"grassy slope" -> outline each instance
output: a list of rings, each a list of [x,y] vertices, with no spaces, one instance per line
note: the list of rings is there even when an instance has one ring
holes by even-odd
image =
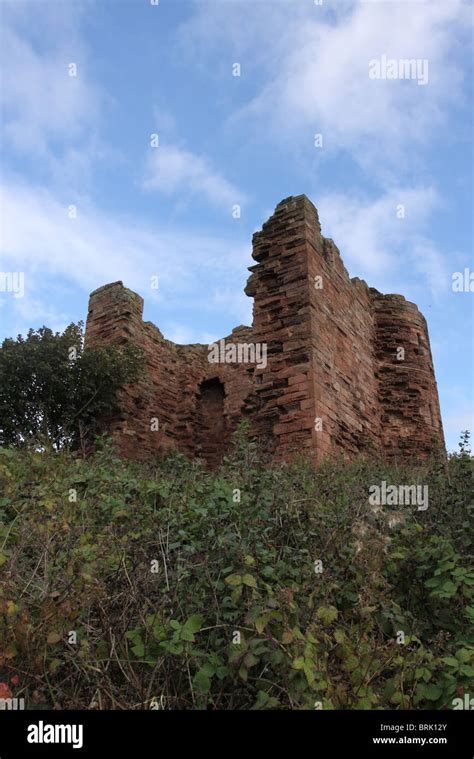
[[[242,434],[236,438],[233,453],[215,475],[175,454],[154,467],[118,460],[108,446],[86,461],[66,453],[43,454],[0,449],[0,694],[26,697],[27,706],[51,708],[304,708],[452,708],[452,699],[474,689],[474,573],[472,569],[472,469],[469,455],[450,458],[448,470],[434,462],[414,470],[365,461],[329,463],[316,471],[305,462],[266,467]],[[381,482],[429,484],[429,508],[423,512],[412,506],[373,508],[368,502],[368,487]]]

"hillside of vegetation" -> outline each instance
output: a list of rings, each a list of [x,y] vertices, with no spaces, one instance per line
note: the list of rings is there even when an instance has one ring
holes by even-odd
[[[401,709],[452,708],[452,699],[474,691],[474,606],[472,461],[465,438],[459,455],[413,468],[366,461],[332,462],[315,469],[306,461],[269,466],[242,429],[235,437],[231,454],[216,473],[175,454],[153,465],[119,460],[106,442],[89,458],[65,451],[0,448],[0,694],[26,698],[26,708],[147,709]],[[428,484],[429,507],[424,512],[413,506],[371,506],[368,487],[383,481],[392,484]]]

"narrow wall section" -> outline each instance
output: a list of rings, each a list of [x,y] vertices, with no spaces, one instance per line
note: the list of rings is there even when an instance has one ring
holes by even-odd
[[[258,263],[250,268],[251,274],[245,290],[247,295],[254,297],[253,318],[254,342],[267,345],[267,367],[255,370],[254,377],[257,406],[253,426],[256,434],[266,439],[278,457],[298,451],[311,449],[314,420],[314,408],[311,348],[310,302],[308,278],[307,215],[310,203],[305,196],[289,198],[279,203],[273,215],[253,237],[253,257]]]
[[[444,452],[445,446],[437,388],[426,321],[416,306],[400,295],[383,295],[374,290],[372,296],[374,307],[376,331],[376,355],[378,382],[378,395],[381,408],[381,442],[386,458],[426,457],[436,451]]]

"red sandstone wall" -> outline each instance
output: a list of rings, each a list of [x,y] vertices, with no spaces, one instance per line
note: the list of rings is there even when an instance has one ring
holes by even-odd
[[[302,196],[281,201],[274,214],[253,237],[253,257],[258,263],[249,270],[253,273],[247,282],[246,294],[254,297],[253,320],[254,341],[267,344],[268,361],[266,369],[255,369],[254,378],[258,408],[254,426],[256,433],[272,441],[274,453],[278,456],[311,448],[314,419],[314,406],[311,355],[311,331],[308,277],[307,220],[307,199]]]
[[[165,339],[158,328],[151,323],[142,321],[143,299],[117,282],[96,290],[90,297],[86,334],[87,343],[123,343],[129,340],[143,350],[144,360],[143,373],[138,381],[124,390],[120,397],[121,415],[110,425],[110,432],[122,455],[143,458],[155,455],[163,448],[172,447],[189,456],[202,456],[212,464],[217,463],[238,423],[253,392],[253,366],[237,364],[210,364],[208,360],[208,345],[177,345]],[[209,420],[201,394],[202,382],[217,378],[223,385],[222,419],[216,417],[213,429],[219,430],[220,451],[213,451],[209,446]],[[251,328],[239,327],[225,340],[251,342]],[[158,420],[158,430],[151,429],[154,418]]]
[[[311,325],[312,355],[315,401],[315,416],[322,420],[322,432],[315,431],[314,444],[317,459],[340,453],[351,455],[378,448],[380,434],[380,411],[378,403],[378,386],[374,362],[374,332],[373,311],[368,287],[362,280],[350,279],[344,267],[338,250],[332,241],[316,233],[310,241],[310,261],[309,274],[311,298]]]
[[[124,390],[121,396],[122,414],[111,426],[111,434],[123,455],[144,458],[163,447],[176,446],[179,430],[177,413],[180,369],[181,365],[175,344],[165,340],[159,330],[154,325],[142,322],[143,299],[123,286],[121,282],[116,282],[94,291],[90,297],[85,341],[92,344],[97,342],[108,343],[115,342],[122,343],[128,340],[142,349],[144,353],[144,372],[138,381]],[[158,419],[159,430],[152,432],[151,421],[154,417]]]
[[[195,345],[191,346],[176,346],[180,362],[179,371],[179,390],[177,402],[178,434],[177,448],[186,455],[202,457],[212,464],[217,463],[225,451],[232,435],[246,410],[246,404],[250,403],[253,392],[253,366],[244,364],[210,363],[208,345]],[[220,440],[220,449],[214,451],[208,446],[209,430],[209,418],[202,395],[212,380],[218,380],[223,387],[222,420],[217,413],[212,433],[217,429],[219,433],[216,439]],[[250,327],[239,327],[234,330],[231,335],[225,338],[226,343],[250,343],[252,339],[252,332]]]
[[[173,447],[190,457],[201,456],[213,466],[220,460],[241,417],[249,416],[254,434],[267,442],[268,448],[278,458],[306,450],[317,460],[338,454],[351,455],[371,451],[382,457],[426,456],[444,443],[437,390],[426,323],[416,307],[401,296],[382,295],[357,278],[350,280],[334,242],[322,237],[317,211],[305,195],[284,199],[253,239],[253,256],[257,263],[252,268],[245,292],[254,298],[253,327],[238,327],[225,342],[267,345],[267,367],[243,363],[208,363],[208,345],[177,345],[165,339],[157,327],[142,320],[143,299],[117,282],[98,289],[90,297],[86,334],[87,343],[132,342],[144,350],[144,371],[140,379],[121,393],[121,414],[109,427],[122,456],[154,457],[164,447]],[[396,350],[405,348],[404,361],[398,361]],[[153,418],[158,419],[159,431],[150,429]],[[322,429],[317,429],[316,419],[322,420]]]
[[[317,459],[339,452],[354,454],[378,443],[380,434],[380,417],[377,397],[378,388],[373,355],[374,336],[373,309],[368,287],[359,280],[350,281],[334,243],[322,237],[316,209],[304,195],[281,201],[271,218],[254,238],[254,258],[258,261],[245,291],[254,297],[254,339],[268,342],[270,359],[267,370],[256,372],[256,392],[262,403],[260,414],[262,431],[274,437],[276,454],[311,447]],[[322,429],[317,428],[316,418],[321,419]]]
[[[271,218],[254,238],[254,258],[258,261],[245,292],[254,296],[254,339],[268,341],[271,357],[268,369],[260,373],[262,384],[255,387],[261,402],[260,429],[275,438],[275,450],[278,455],[310,446],[317,460],[342,453],[348,455],[367,452],[389,457],[425,455],[444,444],[438,397],[426,325],[417,308],[400,296],[382,296],[358,278],[350,279],[335,244],[322,236],[316,208],[304,195],[283,200]],[[401,365],[396,361],[395,346],[406,345],[406,361]]]
[[[402,295],[383,295],[373,290],[372,298],[374,306],[376,333],[375,354],[379,385],[379,400],[381,407],[381,444],[387,457],[425,457],[438,448],[444,450],[445,446],[437,389],[426,321],[415,305],[406,301]],[[405,352],[403,360],[397,360],[397,350],[401,347]]]

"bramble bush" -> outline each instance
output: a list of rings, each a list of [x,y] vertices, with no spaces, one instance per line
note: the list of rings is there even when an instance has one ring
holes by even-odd
[[[454,698],[474,693],[474,608],[472,460],[466,435],[459,454],[415,466],[388,464],[366,459],[327,462],[316,469],[306,460],[269,466],[242,427],[234,437],[232,451],[215,473],[175,453],[152,465],[118,459],[107,440],[86,460],[71,452],[0,449],[0,687],[26,700],[27,708],[200,709],[450,709]],[[368,488],[383,479],[395,484],[429,484],[429,508],[370,506]]]

